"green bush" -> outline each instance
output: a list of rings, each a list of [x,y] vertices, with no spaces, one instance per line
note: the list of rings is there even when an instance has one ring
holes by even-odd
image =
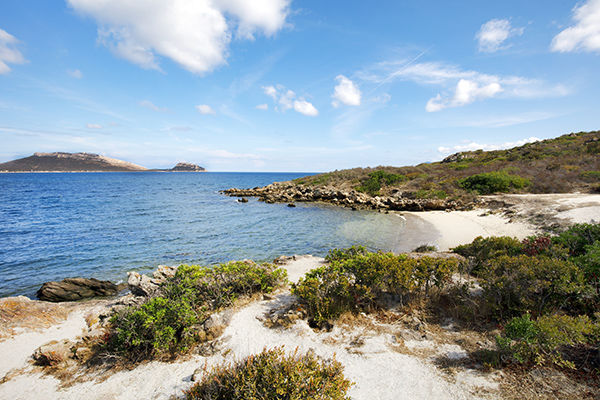
[[[484,265],[492,259],[502,256],[516,256],[523,253],[524,245],[518,239],[506,236],[498,237],[489,237],[485,238],[478,236],[472,243],[458,246],[452,249],[452,251],[465,257],[470,259],[471,265],[471,273],[477,275]]]
[[[268,292],[286,283],[286,271],[271,264],[260,265],[250,262],[233,262],[210,267],[181,265],[174,277],[167,280],[160,288],[161,295],[151,299],[141,305],[128,307],[114,314],[111,318],[106,350],[135,362],[144,359],[173,354],[187,350],[200,340],[200,328],[197,324],[202,324],[212,313],[230,305],[240,296],[253,294],[259,292]]]
[[[392,300],[403,305],[409,298],[428,294],[431,287],[442,288],[450,281],[452,275],[458,268],[458,261],[454,259],[423,257],[416,259],[390,253],[361,253],[335,261],[328,265],[312,270],[296,284],[292,285],[292,293],[297,296],[306,309],[310,322],[320,327],[337,318],[345,312],[369,311],[385,305],[386,301]]]
[[[421,253],[430,252],[434,252],[438,250],[436,246],[427,244],[424,244],[417,247],[412,251],[414,252]]]
[[[503,320],[528,311],[537,316],[560,310],[575,312],[585,308],[585,302],[590,293],[590,287],[585,284],[585,280],[581,271],[576,265],[569,261],[544,257],[532,257],[523,255],[513,257],[503,256],[490,260],[479,273],[484,299],[493,317],[499,320]]]
[[[592,245],[596,242],[600,241],[600,224],[588,224],[584,223],[582,224],[575,224],[553,238],[553,242],[563,246],[568,250],[570,255],[575,257],[585,255],[587,247]]]
[[[351,399],[346,394],[352,383],[344,377],[342,365],[334,359],[329,361],[321,361],[311,353],[299,357],[296,353],[287,356],[282,348],[275,348],[249,357],[244,360],[228,366],[215,368],[207,374],[186,393],[186,400],[238,400],[255,399],[274,400],[278,399],[301,400],[334,400]]]
[[[578,262],[581,266],[585,275],[587,282],[592,285],[596,288],[596,293],[600,292],[600,240],[592,245],[586,247],[586,253],[578,259]]]
[[[585,171],[580,174],[583,179],[589,182],[596,182],[600,181],[600,171]]]
[[[515,175],[508,174],[504,172],[491,172],[487,173],[482,173],[470,176],[466,178],[458,180],[458,185],[462,188],[466,190],[478,192],[480,194],[504,193],[512,190],[513,189],[520,189],[530,185],[531,183],[528,179]]]
[[[379,191],[383,185],[391,185],[408,179],[405,175],[390,173],[383,170],[378,170],[368,174],[368,180],[363,181],[361,185],[357,187],[357,190],[363,192],[367,193],[373,196],[378,194]]]
[[[528,313],[509,321],[504,328],[504,333],[496,338],[497,346],[502,359],[506,362],[514,362],[522,364],[533,364],[542,365],[548,363],[567,368],[576,368],[572,361],[565,359],[565,352],[568,347],[583,345],[598,345],[598,334],[600,326],[598,322],[594,323],[588,316],[549,315],[541,316],[536,321],[531,320]]]

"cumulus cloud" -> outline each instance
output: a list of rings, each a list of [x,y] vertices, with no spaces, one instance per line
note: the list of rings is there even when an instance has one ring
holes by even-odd
[[[292,109],[304,115],[311,116],[318,116],[318,111],[313,104],[307,101],[302,97],[297,97],[295,92],[281,85],[271,86],[263,86],[263,92],[274,100],[275,104],[275,110],[284,112],[290,109]]]
[[[444,99],[439,93],[436,97],[429,100],[426,105],[426,111],[431,112],[439,111],[445,108],[463,106],[471,103],[475,101],[492,97],[502,91],[502,87],[496,82],[494,82],[484,86],[480,86],[477,82],[465,79],[460,79],[453,94],[452,98],[448,98]]]
[[[332,96],[334,99],[332,103],[333,107],[338,107],[341,103],[346,105],[355,106],[360,105],[361,101],[361,92],[356,84],[352,81],[343,75],[338,75],[336,78],[337,84],[334,89],[334,92]]]
[[[75,79],[82,79],[83,75],[83,74],[79,69],[75,69],[73,70],[69,70],[67,71],[68,75]]]
[[[148,100],[143,100],[138,104],[141,106],[147,108],[156,112],[163,112],[167,111],[167,109],[156,105],[152,102]]]
[[[450,147],[446,147],[442,146],[438,147],[438,151],[442,154],[449,154],[459,152],[481,150],[490,151],[510,148],[524,145],[524,144],[536,142],[542,140],[536,137],[531,137],[513,142],[505,142],[501,144],[481,144],[473,141],[463,144]]]
[[[233,29],[243,38],[253,38],[258,31],[270,36],[282,28],[289,13],[290,0],[255,0],[251,2],[240,0],[179,0],[161,1],[129,0],[66,0],[72,8],[83,15],[93,17],[98,23],[98,41],[107,47],[115,54],[146,69],[160,69],[158,56],[169,58],[191,72],[200,74],[208,72],[225,63]]]
[[[85,126],[89,129],[102,129],[103,127],[102,125],[93,123],[89,123]]]
[[[427,101],[426,110],[432,112],[439,111],[445,108],[463,106],[476,101],[492,97],[513,98],[526,98],[557,97],[569,94],[571,90],[563,85],[550,85],[541,80],[517,76],[505,76],[482,73],[477,71],[462,69],[458,66],[437,62],[412,63],[404,61],[381,62],[369,69],[361,71],[357,75],[362,79],[376,83],[380,85],[397,80],[412,81],[422,85],[440,86],[444,91]]]
[[[0,74],[5,74],[11,71],[11,69],[8,64],[22,64],[26,62],[26,61],[22,54],[16,47],[19,42],[16,38],[4,30],[0,29]]]
[[[266,104],[260,104],[255,107],[256,109],[263,110],[268,110],[269,107],[268,104],[264,103]]]
[[[600,52],[600,0],[589,0],[573,9],[573,15],[574,25],[562,31],[554,37],[551,46],[552,51],[559,52],[570,52],[578,50],[592,52]]]
[[[295,100],[293,104],[293,106],[294,110],[304,115],[309,116],[313,116],[313,117],[318,115],[318,111],[311,103],[306,101],[306,100],[301,99],[299,100]]]
[[[524,30],[523,28],[513,28],[509,20],[505,19],[492,19],[481,26],[480,31],[475,35],[478,42],[480,52],[495,52],[508,46],[503,46],[503,43],[512,36],[517,36],[522,34]]]
[[[215,113],[211,106],[205,104],[202,104],[200,105],[195,106],[195,107],[200,114],[205,115],[214,115]]]

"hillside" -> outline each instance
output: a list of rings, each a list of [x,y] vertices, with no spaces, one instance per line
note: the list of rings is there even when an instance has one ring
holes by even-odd
[[[31,156],[15,160],[0,164],[0,171],[7,172],[80,172],[91,171],[95,172],[99,171],[106,172],[146,171],[146,168],[132,163],[95,154],[87,153],[70,153],[57,152],[53,153],[35,153]]]
[[[426,163],[414,166],[396,167],[358,168],[338,171],[297,179],[294,183],[315,186],[325,186],[329,185],[368,192],[373,173],[379,171],[402,176],[395,182],[383,183],[378,191],[382,194],[391,194],[394,190],[413,191],[419,197],[431,197],[442,196],[442,191],[449,195],[460,195],[466,191],[459,184],[460,180],[477,174],[501,171],[527,179],[531,183],[521,188],[515,188],[514,192],[543,193],[557,193],[577,191],[594,191],[600,183],[600,131],[567,134],[554,139],[544,140],[505,150],[489,151],[480,150],[453,154],[440,162]]]
[[[223,193],[233,196],[257,196],[268,202],[315,201],[323,201],[360,208],[385,208],[401,210],[452,209],[472,206],[478,195],[498,193],[562,193],[578,191],[591,193],[600,191],[600,131],[567,134],[554,139],[545,140],[505,150],[463,152],[454,154],[439,162],[400,167],[381,166],[374,168],[356,168],[319,174],[261,188],[242,190],[228,190]]]

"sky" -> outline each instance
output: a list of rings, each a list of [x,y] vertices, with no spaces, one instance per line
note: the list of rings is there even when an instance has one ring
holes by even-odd
[[[282,171],[313,172],[382,165],[402,166],[440,160],[456,151],[505,148],[572,132],[600,130],[600,0],[459,1],[407,0],[380,1],[221,0],[1,0],[0,5],[0,163],[39,152],[91,152],[122,159],[151,168],[166,168],[183,161],[196,163],[212,171]]]

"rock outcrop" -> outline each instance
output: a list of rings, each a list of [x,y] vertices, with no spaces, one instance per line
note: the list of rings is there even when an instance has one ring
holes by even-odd
[[[44,283],[41,288],[37,291],[36,296],[41,300],[53,302],[74,301],[80,300],[88,298],[112,296],[118,294],[120,287],[109,281],[103,281],[92,278],[77,278],[68,278],[61,281],[53,281]]]
[[[222,191],[223,194],[234,197],[258,197],[258,199],[267,203],[285,203],[292,204],[296,202],[324,202],[356,209],[388,210],[397,211],[459,210],[469,209],[473,207],[473,203],[465,204],[457,200],[445,199],[422,199],[414,198],[414,194],[409,192],[404,193],[399,191],[389,196],[373,196],[353,190],[346,191],[330,187],[314,187],[296,184],[289,182],[277,182],[266,186],[249,189],[241,189],[233,188]]]
[[[156,271],[153,272],[152,278],[146,275],[141,274],[137,272],[128,272],[128,285],[133,295],[138,296],[151,297],[157,294],[160,286],[163,283],[169,278],[174,276],[178,267],[159,265]]]

